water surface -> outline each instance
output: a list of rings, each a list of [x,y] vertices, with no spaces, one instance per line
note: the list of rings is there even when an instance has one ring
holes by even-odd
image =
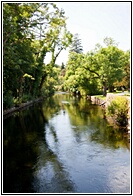
[[[116,130],[109,125],[103,117],[104,117],[102,109],[98,106],[93,105],[88,101],[70,96],[69,94],[57,94],[52,97],[25,110],[15,113],[14,115],[4,119],[3,130],[3,192],[6,193],[130,193],[130,152],[128,139],[125,134],[121,131]]]

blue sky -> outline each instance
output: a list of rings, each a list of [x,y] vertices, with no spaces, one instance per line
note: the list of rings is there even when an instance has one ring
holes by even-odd
[[[65,16],[68,17],[67,22],[67,29],[73,34],[79,33],[79,38],[81,39],[84,52],[85,53],[89,51],[94,49],[96,44],[98,43],[103,44],[103,39],[106,37],[110,37],[114,39],[118,44],[119,48],[125,51],[130,49],[131,45],[131,3],[129,2],[55,2],[58,8],[63,8],[65,12]],[[57,60],[57,64],[61,64],[62,62],[66,63],[68,54],[68,51],[63,51]]]

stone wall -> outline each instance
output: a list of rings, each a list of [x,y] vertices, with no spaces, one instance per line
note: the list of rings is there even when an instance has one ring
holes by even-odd
[[[97,97],[93,96],[89,96],[89,97],[86,98],[90,100],[91,100],[92,104],[101,105],[106,104],[106,100],[103,100]]]

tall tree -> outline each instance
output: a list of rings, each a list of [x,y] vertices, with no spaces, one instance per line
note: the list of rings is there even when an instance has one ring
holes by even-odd
[[[57,58],[63,49],[67,48],[71,42],[72,34],[67,30],[66,25],[66,19],[65,14],[63,10],[59,10],[55,4],[51,3],[22,3],[3,3],[3,84],[4,97],[9,95],[9,94],[13,97],[22,97],[26,93],[30,93],[30,95],[36,97],[41,95],[43,85],[47,77],[49,72],[52,72],[52,68],[55,63]],[[51,53],[51,59],[48,65],[45,64],[45,59],[46,53]]]
[[[61,9],[61,10],[58,9],[55,4],[52,4],[53,7],[52,8],[53,12],[49,14],[49,26],[44,35],[42,33],[42,37],[41,42],[42,40],[44,44],[43,47],[45,51],[50,53],[51,55],[51,59],[48,65],[49,67],[49,71],[53,72],[52,71],[52,69],[56,62],[56,61],[62,50],[66,50],[66,49],[70,44],[72,39],[72,35],[66,28],[66,18],[64,14],[64,10]],[[45,69],[44,70],[44,75],[42,70],[41,74],[42,72],[42,75],[39,88],[41,94],[41,91],[47,75]],[[42,66],[44,66],[45,61],[41,61],[42,62]],[[41,58],[43,59],[43,55]],[[44,39],[42,38],[45,37]],[[44,55],[45,57],[45,52]]]
[[[66,68],[65,82],[64,84],[67,90],[71,91],[72,92],[80,91],[81,94],[87,94],[91,95],[97,93],[98,93],[98,89],[99,87],[97,79],[94,78],[92,73],[87,71],[84,68],[84,64],[86,60],[84,54],[74,53],[76,52],[71,52],[69,55],[69,57]]]
[[[95,50],[89,52],[85,55],[72,52],[69,55],[69,59],[67,63],[65,80],[66,79],[65,83],[67,87],[72,88],[84,89],[85,92],[90,94],[99,93],[100,91],[100,85],[103,89],[103,95],[106,96],[107,91],[107,87],[111,92],[116,81],[121,81],[124,77],[126,72],[125,68],[129,65],[129,55],[123,51],[113,44],[111,40],[110,39],[110,43],[108,39],[108,43],[106,47],[99,46],[95,48]]]
[[[122,80],[123,76],[123,67],[125,62],[124,61],[124,52],[116,47],[114,46],[108,46],[107,48],[103,48],[101,49],[96,53],[92,56],[89,55],[87,58],[89,60],[84,64],[84,68],[86,69],[93,74],[95,78],[98,78],[101,82],[102,87],[103,85],[103,95],[106,96],[106,94],[107,86],[110,90],[112,87],[114,82],[118,80]]]
[[[117,80],[114,84],[115,86],[119,88],[123,87],[127,89],[130,89],[130,51],[126,51],[125,54],[124,58],[125,62],[125,65],[123,71],[124,76],[123,77],[121,81]]]
[[[81,40],[79,37],[79,34],[75,34],[73,37],[72,44],[71,44],[69,52],[83,53],[83,49],[82,45]]]
[[[3,6],[3,88],[4,94],[8,92],[12,92],[12,96],[17,96],[17,95],[21,96],[22,90],[23,76],[25,72],[29,72],[34,63],[34,59],[32,51],[32,47],[31,45],[32,41],[29,35],[28,27],[29,23],[30,13],[32,12],[31,9],[27,10],[27,8],[23,5],[15,3],[4,3]]]

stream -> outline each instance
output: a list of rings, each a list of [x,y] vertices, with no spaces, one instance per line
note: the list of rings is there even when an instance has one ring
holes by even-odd
[[[108,122],[103,117],[103,112],[100,106],[94,105],[89,101],[83,98],[74,97],[68,94],[60,93],[53,96],[24,110],[16,112],[11,116],[3,119],[3,193],[130,193],[130,144],[127,135],[120,130],[116,130],[108,124]]]

